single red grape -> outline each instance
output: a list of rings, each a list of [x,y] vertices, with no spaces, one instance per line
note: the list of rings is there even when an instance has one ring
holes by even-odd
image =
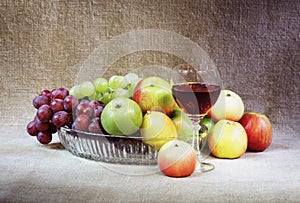
[[[50,119],[51,121],[51,119],[53,115],[53,113],[49,105],[43,104],[45,105],[40,106],[38,110],[36,115],[38,119],[42,122],[48,122]]]
[[[69,112],[71,112],[75,109],[79,102],[77,98],[76,97],[72,95],[69,95],[65,97],[64,102],[64,109]]]
[[[54,112],[63,111],[64,109],[64,100],[60,99],[53,99],[50,104],[50,106],[53,111]]]
[[[90,106],[94,109],[98,106],[100,106],[100,102],[95,100],[91,100],[89,103]]]
[[[32,121],[27,124],[27,131],[29,135],[33,136],[37,136],[38,132],[38,131],[35,126],[35,121],[34,120]]]
[[[40,96],[36,96],[33,100],[33,106],[37,109],[41,106],[45,104],[48,105],[50,104],[50,100],[47,96],[43,95],[38,95]]]
[[[71,117],[69,113],[65,111],[59,111],[55,113],[54,114],[52,118],[52,123],[58,128],[59,128],[68,124],[69,124]]]
[[[90,103],[81,103],[77,105],[76,110],[76,115],[78,116],[83,114],[89,116],[87,117],[93,118],[94,116],[94,109],[88,104]]]
[[[100,117],[102,112],[104,108],[104,106],[100,105],[101,106],[97,106],[94,110],[94,113],[95,117],[101,118]]]
[[[51,91],[46,89],[44,90],[42,90],[40,94],[40,95],[44,95],[48,97],[49,99],[51,95]]]
[[[67,89],[63,87],[60,88],[59,89],[58,87],[59,91],[60,89],[63,95],[63,100],[67,95],[68,97],[69,93],[68,89]]]
[[[89,132],[94,133],[102,133],[102,130],[99,123],[100,119],[97,117],[93,119],[92,120],[88,127]]]
[[[48,144],[50,143],[52,139],[52,135],[51,133],[47,131],[42,131],[44,132],[39,132],[37,136],[37,139],[40,143],[46,145],[44,144]]]
[[[73,128],[77,130],[88,132],[88,127],[90,123],[90,119],[87,115],[83,114],[80,115],[75,119]]]
[[[48,122],[44,122],[40,121],[36,116],[35,119],[35,126],[38,131],[47,131],[49,129],[50,125],[50,123]]]
[[[50,96],[51,100],[57,99],[61,99],[64,100],[64,99],[69,93],[67,89],[65,88],[58,88],[56,89],[55,89],[51,91],[51,95]]]

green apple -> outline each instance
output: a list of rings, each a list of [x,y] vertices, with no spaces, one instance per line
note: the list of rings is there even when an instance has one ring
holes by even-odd
[[[208,133],[210,133],[215,124],[215,123],[210,117],[206,115],[200,122],[200,124],[206,126],[208,130]]]
[[[123,97],[119,97],[110,101],[104,108],[101,114],[101,122],[103,127],[105,131],[112,135],[130,135],[138,131],[142,124],[143,119],[143,115],[139,105],[132,100]]]
[[[180,109],[176,108],[171,114],[170,116],[172,119],[173,123],[174,123],[177,130],[178,138],[180,140],[186,141],[187,142],[192,140],[193,136],[192,122],[188,116]]]
[[[138,103],[142,110],[144,114],[148,111],[160,111],[168,115],[171,114],[176,106],[176,103],[174,99],[171,91],[171,87],[169,83],[163,79],[158,77],[152,76],[154,77],[149,77],[142,80],[138,82],[134,90],[132,99],[137,103]]]

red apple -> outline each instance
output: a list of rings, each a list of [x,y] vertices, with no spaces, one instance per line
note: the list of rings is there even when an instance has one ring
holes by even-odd
[[[160,149],[158,153],[158,165],[161,171],[166,175],[172,177],[185,177],[190,175],[194,172],[197,162],[197,157],[196,152],[192,146],[186,142],[178,140],[172,140],[163,145]]]
[[[132,100],[139,104],[144,114],[148,111],[160,111],[168,115],[170,115],[173,111],[176,105],[175,101],[172,94],[170,84],[163,79],[158,77],[152,76],[154,77],[149,77],[142,80],[138,82],[134,90]]]
[[[259,113],[253,112],[249,112],[244,114],[240,121],[239,121],[246,131],[248,139],[248,143],[247,150],[252,151],[260,152],[266,150],[264,149],[268,148],[272,141],[272,126],[267,116]]]

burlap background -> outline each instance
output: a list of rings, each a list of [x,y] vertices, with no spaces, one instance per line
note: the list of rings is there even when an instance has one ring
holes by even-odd
[[[247,110],[257,111],[268,115],[275,128],[284,128],[288,134],[299,132],[299,50],[299,40],[300,2],[296,0],[272,1],[248,1],[170,0],[165,1],[157,0],[131,0],[119,1],[115,0],[67,1],[30,1],[22,0],[16,1],[0,0],[0,106],[0,124],[11,125],[25,124],[33,118],[35,112],[32,106],[32,100],[36,92],[45,88],[50,89],[62,86],[69,88],[73,85],[80,67],[92,51],[111,38],[126,32],[143,29],[159,29],[172,31],[189,38],[200,45],[211,57],[220,70],[225,87],[238,93],[244,101]],[[110,74],[122,74],[131,69],[153,64],[171,67],[179,62],[177,58],[171,55],[154,51],[147,51],[130,54],[120,59],[110,67]]]

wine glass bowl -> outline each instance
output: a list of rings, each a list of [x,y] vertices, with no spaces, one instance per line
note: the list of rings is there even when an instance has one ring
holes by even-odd
[[[203,118],[208,112],[214,103],[216,102],[218,97],[220,93],[220,86],[216,85],[211,85],[200,82],[186,82],[188,83],[184,83],[174,84],[172,90],[173,95],[175,99],[178,104],[186,114],[192,118],[197,117]]]
[[[203,117],[207,114],[210,109],[216,102],[218,98],[221,91],[221,81],[219,73],[217,68],[205,65],[193,66],[186,64],[180,64],[174,68],[171,78],[172,86],[172,93],[175,100],[180,108],[186,113],[193,123],[192,127],[193,131],[193,137],[191,145],[194,147],[198,156],[199,165],[195,172],[203,172],[212,170],[214,167],[212,164],[203,162],[201,154],[201,150],[199,146],[202,141],[199,137],[199,130],[201,129],[200,122]]]

